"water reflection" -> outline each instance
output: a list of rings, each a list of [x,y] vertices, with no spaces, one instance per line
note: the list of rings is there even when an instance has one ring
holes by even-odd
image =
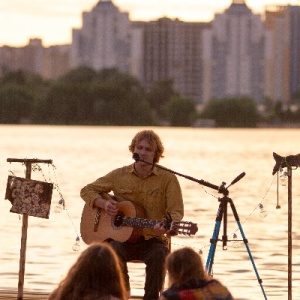
[[[300,146],[298,129],[257,129],[249,130],[158,128],[154,128],[162,137],[166,149],[165,158],[161,160],[161,165],[183,174],[207,181],[218,186],[224,181],[228,184],[240,173],[246,172],[246,176],[230,188],[230,197],[234,202],[253,257],[268,298],[280,300],[287,298],[288,251],[287,242],[288,230],[287,217],[288,213],[287,186],[280,186],[278,192],[281,209],[277,211],[277,178],[272,173],[274,162],[272,155],[273,151],[282,155],[298,154]],[[24,165],[15,163],[11,164],[6,163],[7,158],[29,158],[52,159],[56,168],[46,165],[42,166],[43,172],[47,179],[57,182],[66,203],[66,209],[59,213],[54,213],[54,208],[61,198],[59,193],[56,189],[53,194],[51,211],[49,220],[30,217],[27,240],[25,288],[37,290],[52,290],[86,246],[81,242],[80,252],[73,252],[72,247],[79,233],[80,219],[84,203],[79,196],[80,189],[87,183],[112,169],[132,162],[128,147],[132,137],[140,128],[94,127],[26,126],[0,126],[1,146],[0,190],[5,195],[7,176],[12,172],[18,176],[24,176]],[[179,176],[185,203],[185,220],[197,223],[199,229],[196,235],[191,237],[179,236],[172,239],[172,249],[185,246],[192,246],[198,251],[202,251],[206,262],[221,195],[214,190]],[[232,242],[228,242],[228,251],[222,251],[222,242],[218,242],[213,267],[214,277],[219,279],[229,287],[236,299],[263,299],[263,295],[244,243],[240,242],[238,247]],[[1,205],[1,232],[0,265],[1,287],[17,289],[18,283],[20,245],[22,221],[17,214],[10,213],[10,202],[2,200]],[[293,175],[293,299],[300,298],[300,253],[299,215],[300,207],[299,170],[294,170]],[[138,264],[132,264],[130,269],[134,294],[141,294],[144,282],[144,268]],[[229,240],[235,233],[240,240],[241,236],[230,208],[228,208],[227,230]],[[259,203],[262,203],[267,215],[261,219]],[[32,179],[43,179],[42,175],[37,172],[32,172]],[[223,234],[223,223],[220,229],[220,239]]]

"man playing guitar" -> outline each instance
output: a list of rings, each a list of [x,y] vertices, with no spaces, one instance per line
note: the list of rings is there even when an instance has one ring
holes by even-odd
[[[151,130],[144,130],[137,133],[134,137],[129,147],[130,152],[139,158],[133,164],[116,169],[101,177],[92,183],[88,184],[82,189],[80,194],[82,198],[91,209],[100,208],[110,218],[115,218],[119,210],[118,203],[125,201],[129,201],[144,208],[146,218],[151,220],[163,220],[167,212],[173,221],[178,222],[182,220],[184,213],[184,208],[181,189],[177,177],[173,174],[155,166],[163,156],[164,147],[160,138],[156,133]],[[159,294],[163,286],[165,275],[165,259],[169,251],[167,244],[167,234],[170,233],[164,222],[156,222],[152,228],[143,228],[140,237],[134,243],[108,238],[107,240],[124,263],[124,276],[129,292],[130,286],[127,266],[126,262],[134,260],[142,260],[146,265],[145,293],[143,299],[148,300],[159,299]],[[108,193],[113,193],[113,198],[105,196]]]

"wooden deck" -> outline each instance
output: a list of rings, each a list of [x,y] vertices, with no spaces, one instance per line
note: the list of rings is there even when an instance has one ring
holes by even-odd
[[[49,294],[48,292],[32,291],[26,291],[24,290],[23,294],[23,298],[21,298],[18,300],[34,300],[32,299],[44,300],[48,299]],[[7,300],[14,299],[18,299],[18,295],[18,290],[0,289],[0,299]],[[142,299],[142,297],[138,296],[131,296],[130,299]]]

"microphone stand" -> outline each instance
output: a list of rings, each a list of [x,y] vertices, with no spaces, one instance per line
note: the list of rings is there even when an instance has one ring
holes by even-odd
[[[265,299],[267,299],[265,292],[263,287],[261,278],[259,276],[257,269],[255,265],[254,260],[249,247],[248,242],[240,222],[238,214],[232,199],[228,197],[229,193],[228,188],[236,183],[243,178],[247,173],[243,172],[239,175],[226,187],[226,183],[224,182],[219,186],[215,185],[203,180],[199,180],[190,176],[185,175],[174,171],[158,164],[150,163],[140,158],[137,153],[133,153],[133,158],[136,162],[140,161],[167,171],[185,178],[211,188],[223,194],[223,198],[218,198],[219,203],[220,202],[216,217],[214,231],[211,239],[210,240],[211,245],[210,248],[206,264],[206,269],[210,277],[212,277],[212,267],[214,260],[217,243],[218,241],[223,241],[223,250],[227,250],[227,241],[229,241],[227,237],[227,207],[229,202],[233,214],[239,229],[256,275],[258,282],[260,286]],[[223,233],[222,240],[218,238],[222,220],[223,218]]]
[[[198,183],[207,187],[209,187],[213,189],[218,191],[219,193],[223,193],[224,186],[223,184],[219,187],[216,185],[210,183],[201,179],[202,180],[197,179],[187,175],[182,174],[167,168],[158,164],[150,163],[140,158],[138,154],[137,153],[133,153],[133,158],[136,162],[140,161],[145,163],[159,168],[167,171],[185,178]]]

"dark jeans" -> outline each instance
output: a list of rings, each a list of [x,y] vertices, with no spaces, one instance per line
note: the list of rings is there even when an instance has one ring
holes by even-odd
[[[125,281],[127,285],[128,291],[130,288],[128,270],[126,262],[134,260],[139,260],[143,261],[146,265],[145,273],[146,271],[145,288],[144,286],[145,293],[143,299],[148,300],[159,299],[159,294],[163,286],[165,278],[165,259],[168,253],[168,249],[166,243],[158,239],[154,238],[147,240],[140,238],[137,242],[133,244],[129,244],[123,243],[113,240],[108,240],[111,246],[113,247],[123,263],[123,270]]]

